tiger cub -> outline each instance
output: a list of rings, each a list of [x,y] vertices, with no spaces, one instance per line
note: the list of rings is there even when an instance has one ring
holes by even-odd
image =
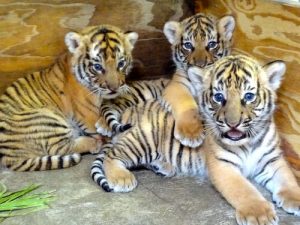
[[[187,76],[187,71],[190,66],[196,65],[201,67],[205,67],[211,64],[220,58],[230,54],[231,48],[231,40],[235,25],[235,19],[231,16],[225,16],[217,20],[213,16],[200,13],[187,18],[181,22],[170,21],[166,23],[164,27],[164,33],[172,46],[172,57],[177,69],[171,81],[165,80],[153,80],[152,82],[140,81],[137,83],[133,82],[130,86],[135,86],[130,88],[129,95],[117,98],[110,101],[104,102],[101,111],[102,116],[97,124],[97,131],[103,135],[112,136],[114,133],[121,132],[131,127],[128,123],[123,125],[118,122],[121,112],[131,105],[135,105],[153,97],[161,99],[163,95],[162,103],[167,109],[172,111],[175,118],[176,123],[174,131],[175,137],[185,145],[194,147],[198,145],[202,142],[203,134],[202,124],[193,95],[195,96],[194,85]],[[166,88],[162,89],[160,88],[168,84]]]
[[[187,71],[190,66],[197,66],[203,68],[213,63],[220,58],[230,54],[232,36],[235,26],[235,19],[231,16],[225,16],[217,20],[213,17],[199,13],[192,17],[186,19],[181,22],[167,22],[164,27],[164,33],[172,46],[173,54],[173,60],[178,67],[171,81],[163,93],[163,97],[172,110],[173,115],[175,119],[175,123],[174,134],[176,139],[186,146],[195,147],[201,144],[204,137],[203,132],[203,128],[197,105],[190,90],[193,84],[189,79],[187,75]]]
[[[177,174],[187,174],[200,176],[206,171],[215,187],[236,210],[236,217],[238,224],[262,224],[269,225],[279,223],[274,208],[249,181],[250,179],[264,186],[272,193],[273,199],[277,206],[289,213],[300,216],[300,188],[289,166],[283,157],[280,147],[280,139],[274,122],[273,113],[275,109],[276,91],[279,87],[285,70],[285,64],[281,61],[274,61],[262,67],[254,59],[241,55],[236,56],[228,56],[218,61],[204,71],[196,67],[190,68],[188,72],[189,78],[197,84],[198,96],[198,101],[202,117],[205,121],[205,128],[207,136],[200,147],[192,148],[182,145],[174,136],[175,122],[171,114],[165,111],[157,101],[149,101],[142,107],[130,107],[122,116],[121,121],[126,123],[131,122],[134,126],[130,129],[114,137],[112,142],[103,146],[103,152],[96,158],[91,169],[91,176],[105,191],[122,192],[132,191],[137,185],[136,177],[127,169],[141,165],[147,165],[153,167],[156,172],[169,176]]]
[[[88,27],[79,33],[73,32],[66,34],[65,40],[69,53],[60,57],[52,67],[39,72],[35,72],[17,80],[8,88],[0,98],[0,161],[1,165],[16,171],[26,171],[56,169],[69,167],[78,163],[81,158],[79,153],[92,152],[97,152],[102,144],[100,137],[96,132],[95,124],[99,116],[99,110],[102,100],[114,98],[126,91],[125,77],[130,71],[132,64],[132,58],[131,54],[138,35],[134,32],[125,33],[117,27],[106,25]]]

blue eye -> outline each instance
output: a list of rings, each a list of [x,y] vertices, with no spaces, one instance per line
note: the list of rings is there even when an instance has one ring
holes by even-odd
[[[213,49],[217,47],[218,43],[216,41],[212,41],[208,43],[207,46],[209,49]]]
[[[97,71],[99,71],[103,70],[103,67],[99,64],[93,64],[93,68]]]
[[[225,99],[223,94],[221,93],[216,93],[214,96],[214,101],[218,103],[220,103],[224,102]]]
[[[193,46],[191,42],[185,42],[183,45],[183,47],[187,50],[192,50],[193,48]]]
[[[249,92],[245,94],[244,97],[244,101],[249,102],[254,100],[255,96],[255,94]]]
[[[119,60],[118,67],[119,68],[120,68],[124,67],[126,63],[125,60],[121,60],[120,62]]]

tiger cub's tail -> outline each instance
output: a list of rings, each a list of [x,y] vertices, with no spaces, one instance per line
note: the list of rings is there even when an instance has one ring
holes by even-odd
[[[132,126],[132,125],[128,123],[129,124],[126,124],[116,123],[111,126],[114,133],[119,134],[117,133],[121,133],[131,128]]]
[[[112,192],[113,189],[110,188],[104,173],[103,166],[103,161],[107,151],[108,151],[112,148],[112,144],[110,143],[103,145],[101,152],[96,158],[92,165],[90,174],[93,180],[100,186],[101,186],[104,191],[108,192]]]
[[[73,166],[77,164],[81,161],[81,155],[77,153],[72,153],[74,154],[64,155],[43,156],[39,157],[26,159],[19,159],[15,160],[12,164],[12,160],[4,156],[1,160],[1,164],[7,168],[16,171],[37,171],[50,170],[66,168]]]

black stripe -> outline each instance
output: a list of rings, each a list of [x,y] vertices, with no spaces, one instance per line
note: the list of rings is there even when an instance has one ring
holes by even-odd
[[[264,158],[265,157],[268,155],[269,155],[275,151],[276,147],[275,145],[274,147],[273,147],[267,152],[263,154],[257,163],[258,166],[259,164]]]
[[[127,148],[124,148],[124,146],[121,150],[120,148],[116,149],[119,146],[117,145],[116,144],[114,149],[117,151],[118,149],[119,151],[120,156],[122,154],[126,156],[126,158],[124,159],[122,159],[124,164],[125,164],[126,168],[131,167],[131,165],[135,165],[135,162],[133,158],[128,154],[127,153]]]
[[[115,38],[109,37],[109,41],[116,42],[114,43],[121,44],[119,40]]]
[[[150,92],[153,98],[157,98],[156,92],[155,92],[151,86],[150,86],[145,82],[144,84],[146,87]]]
[[[182,172],[182,156],[184,147],[185,146],[180,143],[179,150],[177,156],[177,168],[179,168]]]
[[[92,35],[90,39],[92,43],[93,42],[96,40],[94,40],[96,37],[97,36],[100,34],[103,34],[103,38],[101,41],[98,42],[104,41],[103,40],[104,39],[106,34],[110,32],[111,32],[113,31],[106,29],[108,28],[102,28],[96,32]]]
[[[73,166],[77,164],[72,154],[70,157],[71,161],[70,159],[70,164],[68,165]]]
[[[6,145],[1,145],[3,144],[1,140],[0,147],[0,149],[3,150],[20,150],[23,148],[14,146]]]
[[[280,169],[282,168],[277,168],[270,178],[266,180],[262,183],[263,186],[267,186],[267,185],[274,177],[279,170]]]
[[[40,171],[41,170],[42,162],[42,158],[41,157],[37,158],[39,159],[37,163],[37,165],[34,170],[36,171]]]
[[[63,161],[62,156],[59,156],[58,159],[58,164],[57,162],[58,168],[59,169],[63,168]]]
[[[42,91],[41,90],[40,95],[42,95],[47,99],[51,101],[51,103],[53,103],[58,109],[60,108],[56,101],[54,100],[52,96],[49,92],[51,88],[49,90],[49,85],[48,87],[47,83],[44,83],[45,79],[45,78],[41,73],[39,77],[41,79],[37,79],[36,82],[39,86]]]
[[[16,93],[17,97],[18,95],[18,100],[22,102],[22,104],[26,105],[27,106],[33,107],[35,106],[31,103],[35,102],[30,98],[31,101],[30,102],[25,99],[23,95],[22,93],[21,95],[20,89],[22,89],[20,84],[18,83],[20,82],[15,82],[9,87],[13,88]],[[25,92],[27,92],[27,96],[30,97],[27,91]],[[23,89],[22,91],[24,91]]]
[[[137,147],[134,143],[134,141],[130,140],[127,139],[129,138],[121,140],[125,143],[125,145],[129,146],[132,152],[137,158],[137,164],[140,164],[141,162],[142,157],[143,155],[139,150],[138,145]]]
[[[241,167],[237,164],[226,159],[218,157],[216,157],[216,159],[221,161],[232,165],[238,168],[239,170],[240,168]]]
[[[175,139],[174,135],[175,125],[175,120],[172,125],[169,142],[169,158],[171,163],[172,161],[173,145],[173,143]]]
[[[37,91],[38,88],[31,83],[36,81],[35,80],[35,79],[33,74],[31,74],[29,75],[24,77],[24,78],[27,82],[28,85],[31,90],[31,91],[35,96],[38,100],[39,101],[39,105],[42,104],[43,104],[43,100]]]
[[[28,160],[29,159],[23,159],[22,163],[18,166],[13,169],[16,171],[20,170],[20,168],[26,164]],[[28,168],[23,168],[24,171],[28,170],[26,169]]]
[[[144,132],[142,128],[140,123],[138,123],[139,131],[140,131],[139,140],[144,142],[143,144],[145,152],[145,161],[147,164],[150,163],[150,159],[149,160],[148,157],[150,158],[151,153],[151,147],[148,141],[147,137]],[[138,121],[141,121],[140,117],[139,119],[138,117]],[[139,118],[139,113],[138,116]]]
[[[21,128],[38,127],[45,128],[43,127],[54,128],[59,128],[68,129],[68,127],[58,122],[45,122],[38,120],[37,122],[33,117],[32,123],[28,124],[20,124],[25,121],[22,120],[18,121],[14,121],[18,123],[18,124],[14,125],[16,124],[10,123],[8,120],[7,123],[12,128],[16,128],[18,129],[13,131],[11,130],[9,131],[19,133],[25,133],[18,130]],[[28,121],[32,121],[30,120],[25,120]],[[42,116],[41,118],[43,118]],[[34,123],[35,122],[37,123]]]
[[[267,121],[264,127],[265,127],[265,129],[263,133],[259,139],[258,138],[257,142],[253,143],[252,150],[253,148],[253,152],[260,147],[264,139],[270,128],[270,124],[269,121]]]
[[[7,108],[8,104],[12,107],[9,109],[11,109],[19,111],[22,111],[23,109],[20,104],[16,104],[16,102],[14,98],[11,94],[6,91],[5,92],[1,97],[3,98],[4,96],[8,98],[7,100],[6,98],[4,103]]]
[[[242,160],[242,157],[240,155],[233,151],[228,149],[229,148],[225,148],[223,149],[230,153],[236,156],[241,160]],[[246,152],[248,152],[247,149],[244,149],[242,148],[245,146],[241,146],[241,148],[245,154],[245,151],[246,150]]]
[[[137,165],[139,165],[140,164],[142,155],[140,153],[136,147],[132,142],[128,142],[125,140],[122,141],[125,143],[127,149],[129,149],[129,150],[136,158]],[[131,143],[133,144],[130,144]]]
[[[132,86],[137,93],[140,98],[140,100],[141,98],[143,102],[146,100],[142,93],[137,87],[133,86]]]
[[[63,133],[57,133],[46,136],[41,137],[41,139],[45,139],[56,138],[64,136],[66,136],[72,132],[70,130],[69,132]]]
[[[52,167],[52,157],[51,156],[47,156],[46,168],[45,166],[46,170],[50,170]]]
[[[30,166],[26,168],[27,171],[31,171],[32,170],[35,165],[36,167],[36,163],[34,163],[34,160],[33,160]],[[34,170],[36,169],[35,167]]]
[[[189,153],[188,170],[191,171],[192,171],[193,167],[193,161],[195,160],[192,160],[192,150],[190,147],[189,150],[188,149]]]
[[[281,158],[282,155],[281,154],[277,156],[270,159],[268,159],[270,160],[266,162],[260,171],[261,172],[259,172],[255,175],[258,176],[263,173],[264,173],[265,170],[267,166],[278,160],[280,158]]]

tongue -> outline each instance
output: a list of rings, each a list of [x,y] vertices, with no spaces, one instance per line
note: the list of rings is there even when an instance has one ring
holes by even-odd
[[[229,137],[234,138],[241,138],[243,135],[243,133],[237,130],[230,130],[232,131],[228,131],[227,134]]]

